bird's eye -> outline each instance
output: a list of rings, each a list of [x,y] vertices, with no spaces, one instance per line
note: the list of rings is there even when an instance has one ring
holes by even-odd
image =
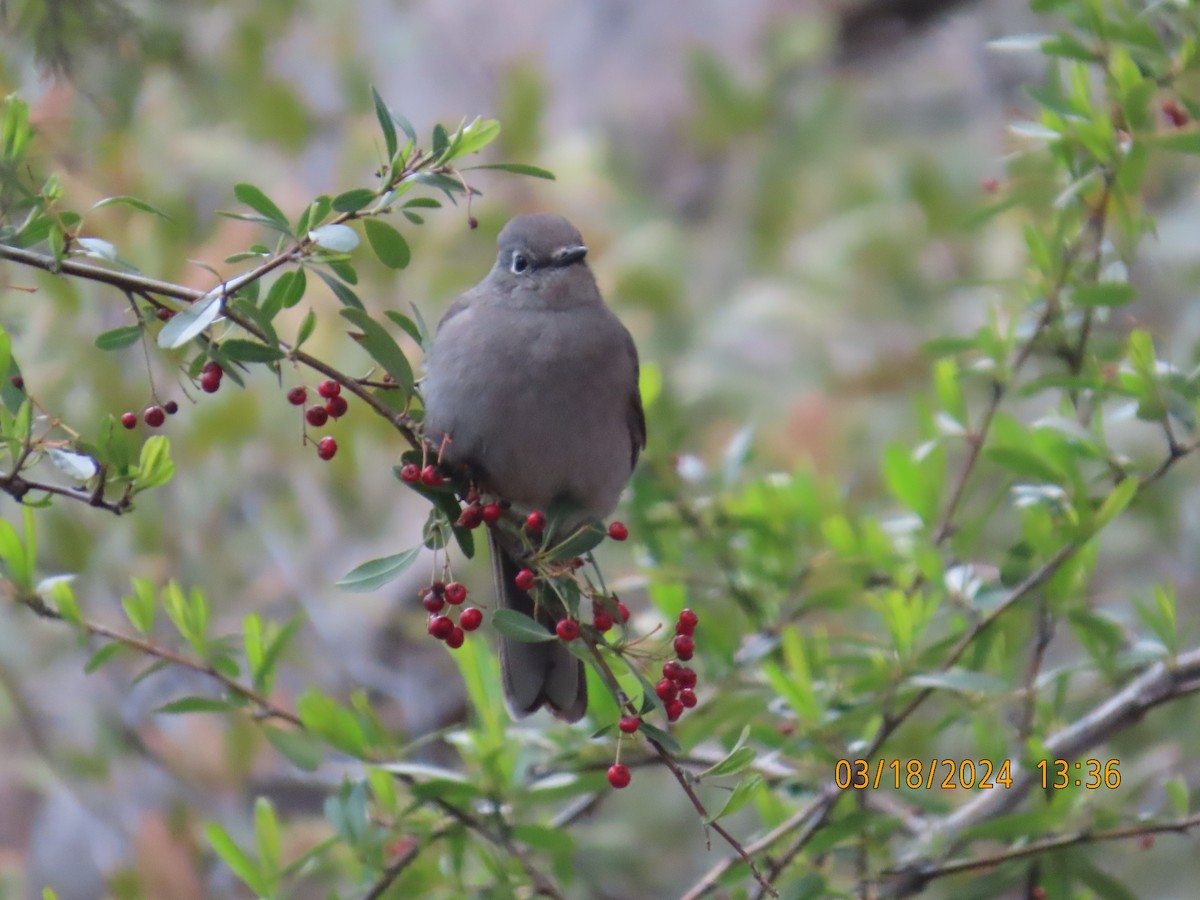
[[[527,270],[529,264],[527,259],[524,255],[517,253],[513,255],[511,262],[511,270],[513,273],[520,274]]]

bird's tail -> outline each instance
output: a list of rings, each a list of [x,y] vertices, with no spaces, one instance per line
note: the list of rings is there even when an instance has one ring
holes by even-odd
[[[583,716],[587,703],[586,681],[583,664],[561,641],[523,642],[500,636],[500,658],[503,689],[507,704],[513,716],[519,718],[529,715],[544,705],[556,717],[567,722],[575,722]],[[489,531],[494,574],[498,599],[503,607],[516,610],[536,619],[546,625],[548,631],[553,629],[553,623],[546,614],[536,615],[533,597],[516,586],[515,579],[520,567],[510,554],[506,552],[493,533]]]

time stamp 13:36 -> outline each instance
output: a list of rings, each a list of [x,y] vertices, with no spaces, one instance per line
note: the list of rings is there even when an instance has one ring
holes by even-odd
[[[913,759],[905,760],[880,758],[875,760],[857,759],[838,759],[834,768],[835,783],[839,789],[878,789],[883,787],[919,789],[1010,789],[1017,778],[1021,777],[1020,769],[1011,760],[967,759]],[[1116,789],[1120,784],[1119,760],[1090,759],[1074,761],[1063,759],[1043,759],[1036,762],[1032,775],[1044,790],[1061,790],[1070,787],[1089,789]]]

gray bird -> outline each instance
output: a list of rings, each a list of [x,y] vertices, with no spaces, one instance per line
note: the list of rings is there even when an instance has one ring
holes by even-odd
[[[427,375],[422,384],[426,437],[436,446],[445,445],[444,463],[469,466],[482,488],[512,502],[518,509],[547,511],[555,502],[572,511],[560,525],[560,534],[612,512],[646,442],[645,420],[638,388],[638,358],[631,336],[605,304],[585,259],[587,249],[578,230],[560,215],[524,215],[513,218],[499,233],[497,261],[485,279],[462,295],[443,316],[425,362]],[[572,723],[584,715],[587,699],[583,665],[560,641],[531,643],[500,638],[503,689],[511,714],[520,718],[544,706],[559,718]],[[535,616],[533,597],[515,586],[519,548],[505,547],[493,528],[490,533],[496,589],[501,605]],[[553,618],[542,613],[539,619],[551,629]]]

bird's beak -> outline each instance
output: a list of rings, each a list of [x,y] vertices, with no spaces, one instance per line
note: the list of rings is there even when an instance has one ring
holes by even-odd
[[[584,245],[574,245],[560,248],[554,252],[551,258],[551,262],[554,267],[564,267],[583,259],[586,255],[588,248]]]

